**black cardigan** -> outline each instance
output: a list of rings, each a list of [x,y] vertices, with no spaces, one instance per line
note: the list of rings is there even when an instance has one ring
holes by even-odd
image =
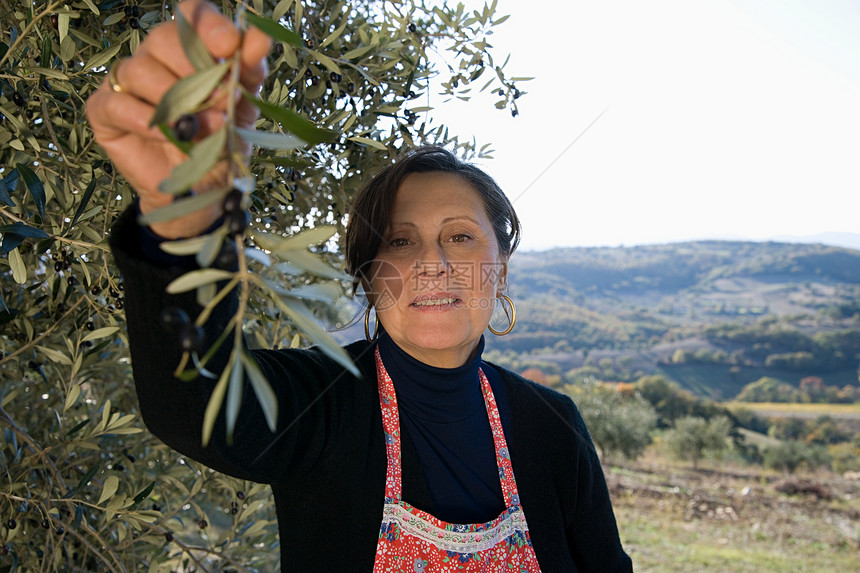
[[[160,267],[146,260],[139,248],[139,230],[127,211],[113,228],[110,243],[124,278],[128,332],[135,383],[143,419],[153,434],[178,451],[214,469],[247,480],[271,484],[279,523],[282,569],[286,571],[371,572],[384,503],[386,458],[372,344],[361,340],[346,347],[364,377],[357,379],[317,349],[252,351],[273,387],[280,405],[276,433],[270,432],[252,389],[247,384],[232,446],[225,443],[224,415],[220,415],[208,447],[201,447],[202,418],[215,381],[200,377],[192,382],[181,382],[171,375],[180,358],[178,343],[155,319],[163,307],[183,306],[192,318],[199,311],[193,293],[166,295],[165,285],[188,269]],[[512,422],[505,430],[522,504],[542,572],[632,572],[631,562],[621,546],[601,466],[579,413],[569,398],[498,367],[513,411],[506,414]],[[429,498],[427,486],[404,437],[403,483],[416,507]],[[207,343],[211,343],[232,315],[235,299],[223,303],[207,324]],[[230,345],[209,366],[219,373]]]

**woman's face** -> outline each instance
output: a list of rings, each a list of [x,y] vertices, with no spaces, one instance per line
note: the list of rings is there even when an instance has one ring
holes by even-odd
[[[441,172],[411,173],[402,182],[396,194],[390,225],[385,232],[379,251],[370,268],[370,296],[379,320],[394,342],[412,356],[430,365],[450,368],[462,365],[472,354],[489,322],[498,293],[503,290],[507,267],[506,261],[502,259],[492,226],[480,196],[468,182],[456,175]]]

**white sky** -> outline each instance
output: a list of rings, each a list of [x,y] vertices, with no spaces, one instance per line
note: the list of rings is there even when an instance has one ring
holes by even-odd
[[[513,119],[508,111],[496,111],[491,97],[480,97],[465,105],[445,104],[437,96],[433,116],[458,132],[494,144],[494,160],[478,162],[496,178],[513,201],[524,223],[523,249],[562,246],[625,245],[707,238],[766,238],[781,235],[810,235],[825,232],[860,232],[860,18],[860,1],[840,0],[498,0],[498,14],[512,15],[492,38],[498,60],[511,53],[507,75],[537,77],[521,86],[529,93],[520,99],[520,117]],[[605,109],[605,113],[575,144],[571,144]]]

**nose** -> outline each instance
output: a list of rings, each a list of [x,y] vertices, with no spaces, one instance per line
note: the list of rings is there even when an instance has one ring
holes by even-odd
[[[447,255],[442,247],[437,244],[434,243],[425,245],[420,251],[418,258],[415,263],[415,270],[418,276],[433,278],[437,278],[446,274],[449,272],[449,261]]]

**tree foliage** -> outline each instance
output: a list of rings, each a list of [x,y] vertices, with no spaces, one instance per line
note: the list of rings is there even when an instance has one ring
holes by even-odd
[[[0,2],[0,276],[0,426],[3,430],[0,456],[0,570],[238,570],[275,570],[277,558],[259,547],[275,547],[277,530],[266,488],[220,476],[171,452],[143,430],[130,389],[130,368],[123,319],[123,285],[108,252],[106,237],[115,218],[133,203],[134,195],[96,144],[84,119],[85,103],[114,61],[133,52],[151,27],[171,17],[169,3],[150,0],[51,0],[43,2]],[[366,177],[413,143],[441,143],[467,157],[488,152],[473,140],[462,141],[432,120],[427,95],[434,89],[448,98],[466,99],[482,91],[500,108],[515,112],[520,91],[492,55],[489,34],[505,18],[495,14],[495,4],[474,11],[411,0],[368,1],[352,5],[331,0],[248,0],[246,12],[278,27],[260,105],[289,114],[292,122],[264,112],[257,129],[279,134],[286,130],[301,136],[301,125],[332,133],[323,145],[260,149],[251,159],[253,178],[248,197],[252,227],[280,240],[301,230],[329,225],[341,232],[350,198]],[[245,332],[253,345],[282,346],[300,338],[308,328],[270,299],[250,297],[245,317],[254,327]],[[287,287],[309,293],[333,293],[319,278],[294,268]],[[337,266],[338,248],[330,241],[312,253]],[[307,296],[305,304],[318,315],[331,309],[319,296]],[[222,0],[218,7],[231,16],[237,11],[238,2]]]
[[[652,441],[651,433],[656,427],[657,415],[652,405],[636,393],[624,394],[609,384],[592,381],[565,387],[565,391],[573,398],[585,421],[594,442],[603,457],[621,455],[628,459],[637,459]]]
[[[663,442],[671,455],[677,459],[692,462],[694,469],[698,464],[707,454],[718,455],[729,447],[729,434],[732,428],[731,422],[727,416],[716,417],[709,420],[693,415],[676,420],[674,427],[666,431],[663,436]]]

